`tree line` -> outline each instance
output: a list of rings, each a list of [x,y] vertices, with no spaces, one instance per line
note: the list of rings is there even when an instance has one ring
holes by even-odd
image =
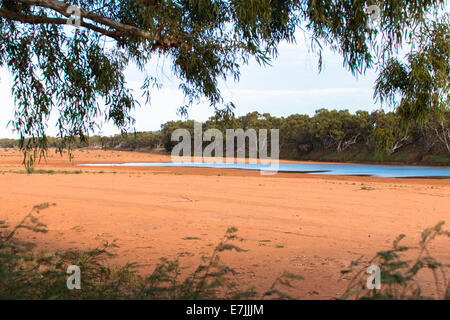
[[[219,129],[226,138],[226,129],[255,129],[258,133],[259,129],[279,129],[280,157],[300,160],[309,154],[318,153],[348,154],[348,152],[360,152],[364,151],[379,156],[380,160],[384,156],[390,156],[402,150],[422,154],[442,154],[448,157],[450,153],[450,110],[446,109],[440,114],[434,114],[425,121],[419,122],[405,122],[398,113],[377,110],[370,113],[366,111],[358,111],[353,114],[346,110],[334,110],[320,109],[312,116],[296,114],[286,117],[276,117],[266,113],[253,112],[241,117],[236,117],[228,113],[219,113],[207,120],[203,125],[203,129]],[[173,121],[163,124],[159,132],[161,144],[169,153],[177,142],[171,140],[171,135],[174,130],[184,128],[193,131],[194,121]]]
[[[223,133],[225,145],[227,129],[253,129],[257,132],[262,129],[279,129],[280,157],[291,159],[305,159],[310,158],[314,155],[319,158],[324,155],[334,155],[334,160],[342,160],[346,157],[362,153],[376,158],[380,160],[386,159],[400,152],[411,154],[416,154],[419,158],[428,155],[441,155],[441,159],[450,160],[450,111],[447,107],[442,114],[430,116],[425,122],[403,122],[401,116],[396,113],[377,110],[370,113],[366,111],[358,111],[353,114],[346,110],[331,110],[323,109],[317,110],[313,116],[296,114],[285,117],[276,117],[266,113],[251,112],[244,116],[237,117],[233,114],[228,112],[218,112],[202,124],[203,130],[218,129]],[[107,137],[93,136],[86,141],[77,140],[73,142],[72,148],[93,148],[109,150],[140,151],[149,151],[162,148],[169,153],[178,142],[172,140],[172,133],[177,129],[186,129],[190,131],[193,138],[194,120],[168,121],[162,125],[160,130],[151,132],[138,132]],[[0,147],[7,148],[17,147],[19,142],[11,139],[2,139],[0,143]],[[48,147],[58,148],[61,141],[56,138],[49,138]],[[269,151],[270,149],[270,134],[269,136]]]

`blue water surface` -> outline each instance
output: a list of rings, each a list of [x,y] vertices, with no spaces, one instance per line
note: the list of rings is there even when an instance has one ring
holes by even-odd
[[[217,163],[173,162],[171,163],[132,163],[110,164],[83,164],[79,166],[104,167],[104,166],[119,167],[185,167],[208,168],[253,170],[264,171],[290,172],[316,174],[356,176],[385,177],[396,178],[433,178],[450,179],[450,167],[435,167],[403,166],[381,165],[338,164],[279,164],[278,167],[262,164]]]

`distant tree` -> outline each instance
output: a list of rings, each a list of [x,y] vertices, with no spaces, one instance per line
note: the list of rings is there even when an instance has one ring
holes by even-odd
[[[185,129],[189,131],[192,141],[194,138],[194,121],[190,120],[191,121],[184,121],[178,120],[180,121],[171,121],[167,122],[161,126],[160,137],[161,135],[161,142],[167,152],[171,152],[174,146],[178,144],[178,141],[172,141],[172,134],[175,130],[180,129]]]
[[[311,119],[308,115],[298,115],[292,115],[281,121],[280,128],[280,149],[283,153],[284,148],[285,149],[289,150],[289,154],[295,157],[302,153],[306,153],[310,151],[314,148],[314,140],[313,123]]]
[[[407,126],[404,125],[400,116],[393,112],[385,113],[383,110],[374,112],[371,116],[374,122],[374,128],[372,136],[376,150],[381,153],[385,153],[391,155],[411,142],[411,137]]]
[[[368,121],[367,123],[368,114],[364,112],[360,111],[355,115],[350,114],[348,110],[339,111],[335,110],[319,109],[312,120],[314,124],[315,137],[321,140],[325,148],[329,148],[334,147],[338,153],[346,150],[350,147],[358,142],[368,131]]]
[[[429,142],[427,151],[431,149],[435,143],[442,145],[449,154],[450,152],[450,109],[446,108],[441,114],[432,113],[427,119],[426,124],[424,127],[425,135],[428,131]]]
[[[147,62],[154,56],[164,56],[171,60],[172,70],[181,82],[180,89],[187,97],[187,104],[179,108],[183,114],[195,100],[206,97],[213,108],[221,108],[223,101],[218,85],[218,79],[239,79],[241,65],[254,58],[261,64],[268,64],[277,54],[278,44],[282,41],[294,42],[296,29],[300,28],[306,31],[311,40],[311,46],[319,55],[319,66],[322,62],[321,47],[327,46],[342,55],[345,64],[353,74],[362,73],[377,61],[373,50],[376,46],[381,57],[389,56],[401,43],[410,30],[423,27],[426,23],[425,16],[445,5],[445,0],[416,0],[410,1],[386,0],[337,1],[281,0],[121,0],[114,1],[48,0],[0,0],[0,66],[6,66],[14,76],[13,93],[17,107],[13,125],[22,139],[21,149],[28,150],[37,147],[46,148],[46,125],[52,111],[59,113],[59,135],[63,142],[72,142],[74,136],[84,137],[95,128],[98,117],[103,116],[124,131],[134,123],[130,113],[137,104],[136,98],[126,83],[124,71],[128,64],[135,63],[144,73]],[[379,28],[371,28],[366,8],[375,4],[379,5],[381,14]],[[148,74],[141,87],[148,101],[154,86],[159,86],[158,79]],[[80,25],[76,31],[66,29],[67,22]],[[78,12],[81,18],[73,20],[73,14]]]

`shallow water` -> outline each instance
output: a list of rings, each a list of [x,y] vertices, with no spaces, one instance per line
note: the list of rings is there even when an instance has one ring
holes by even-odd
[[[267,171],[290,172],[314,174],[338,175],[353,176],[385,177],[396,178],[431,178],[450,179],[450,167],[429,167],[407,166],[371,165],[347,164],[279,164],[278,167],[271,167],[270,165],[256,164],[220,163],[200,163],[186,162],[184,163],[133,163],[111,164],[83,164],[79,166],[89,166],[94,167],[98,166],[125,167],[191,167],[206,168],[237,169]]]

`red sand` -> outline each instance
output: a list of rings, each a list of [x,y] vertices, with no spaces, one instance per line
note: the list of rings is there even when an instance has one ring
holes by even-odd
[[[119,247],[113,251],[119,255],[108,263],[138,262],[141,273],[150,274],[160,258],[179,259],[181,264],[193,268],[200,263],[202,255],[209,255],[229,226],[238,228],[238,235],[246,240],[237,244],[248,252],[228,252],[221,255],[226,264],[237,271],[236,280],[243,288],[254,286],[259,293],[267,290],[278,275],[286,270],[306,277],[290,294],[303,299],[327,299],[340,297],[349,282],[340,272],[361,255],[371,257],[378,251],[390,248],[393,240],[401,233],[406,234],[405,245],[418,244],[422,230],[439,222],[450,220],[450,182],[442,180],[421,180],[279,174],[272,176],[261,176],[258,172],[194,168],[77,168],[75,163],[154,162],[171,161],[167,155],[104,151],[76,151],[74,164],[65,157],[53,154],[35,170],[83,170],[83,174],[20,174],[22,157],[18,152],[0,150],[0,220],[5,219],[11,224],[17,223],[34,205],[46,202],[57,204],[40,213],[40,219],[48,226],[49,232],[42,236],[23,231],[19,234],[22,238],[35,241],[40,249],[90,249],[100,246],[103,241],[116,241]],[[438,240],[432,246],[433,254],[443,262],[450,263],[450,241]],[[425,277],[425,290],[432,291],[432,279]],[[186,237],[197,237],[201,240],[182,240]]]

